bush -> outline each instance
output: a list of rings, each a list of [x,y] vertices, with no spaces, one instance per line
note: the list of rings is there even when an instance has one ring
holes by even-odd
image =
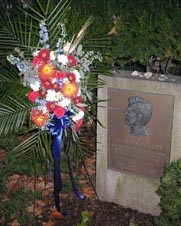
[[[157,226],[180,226],[181,224],[181,159],[179,160],[170,164],[166,164],[164,171],[163,177],[161,179],[161,184],[158,189],[157,192],[161,199],[160,202],[160,206],[162,210],[161,216],[155,217],[154,221]]]
[[[134,63],[136,62],[145,66],[147,66],[147,70],[154,70],[154,72],[169,73],[176,74],[180,73],[181,69],[181,41],[179,38],[181,34],[180,28],[181,26],[181,2],[177,0],[173,1],[169,0],[159,0],[161,1],[150,0],[146,1],[144,0],[134,1],[128,0],[122,4],[120,15],[117,26],[119,31],[118,35],[114,37],[114,42],[113,55],[118,57],[117,60],[122,67],[125,65]]]

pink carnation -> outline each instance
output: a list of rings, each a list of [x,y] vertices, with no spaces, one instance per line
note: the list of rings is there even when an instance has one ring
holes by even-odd
[[[28,96],[29,102],[30,100],[33,104],[39,96],[39,93],[35,91],[30,91],[27,96]]]
[[[71,67],[75,66],[77,64],[77,60],[73,55],[69,55],[67,56],[68,60],[68,65]]]
[[[65,112],[65,109],[63,107],[59,106],[58,106],[54,109],[54,114],[58,117],[60,117],[64,116]]]

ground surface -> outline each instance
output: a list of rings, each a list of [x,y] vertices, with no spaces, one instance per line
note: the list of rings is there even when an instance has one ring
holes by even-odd
[[[51,172],[45,184],[45,176],[39,176],[36,180],[36,187],[35,184],[35,177],[29,177],[25,175],[15,173],[10,176],[6,182],[6,192],[0,195],[2,202],[10,199],[8,195],[11,191],[15,191],[23,187],[27,191],[43,191],[43,196],[39,199],[33,200],[27,204],[22,204],[27,211],[35,216],[34,220],[24,219],[23,223],[20,224],[16,215],[7,220],[4,216],[0,216],[0,226],[153,226],[152,222],[153,218],[152,216],[140,213],[134,210],[128,209],[118,205],[111,203],[100,201],[96,196],[93,188],[86,175],[85,168],[79,167],[78,179],[77,180],[78,186],[87,197],[85,201],[79,201],[71,189],[69,176],[66,173],[62,174],[63,182],[63,189],[60,195],[61,202],[61,213],[66,212],[67,216],[61,214],[54,208],[53,185],[53,175]],[[89,175],[93,184],[95,185],[95,156],[92,156],[86,159],[86,164]],[[82,221],[81,213],[88,210],[89,218],[89,224],[80,224]],[[0,159],[3,159],[5,155],[4,150],[0,150]],[[6,167],[0,163],[0,170]],[[25,202],[24,200],[20,200],[20,202]],[[17,198],[15,202],[18,202]]]
[[[52,218],[50,217],[52,213],[50,210],[51,208],[46,205],[45,210],[40,216],[37,217],[37,226],[41,225],[48,226],[48,223],[53,226],[53,225],[58,226],[60,225],[65,226],[76,226],[82,221],[81,215],[81,211],[88,210],[90,214],[90,226],[127,226],[131,225],[135,226],[139,225],[140,226],[153,226],[152,221],[152,216],[143,214],[133,210],[124,208],[115,204],[106,202],[102,202],[95,199],[95,197],[89,198],[84,201],[80,201],[71,193],[65,196],[62,200],[62,204],[61,206],[62,210],[68,210],[70,215],[67,216],[61,219]],[[131,224],[132,221],[136,224]],[[53,198],[52,201],[53,203]]]

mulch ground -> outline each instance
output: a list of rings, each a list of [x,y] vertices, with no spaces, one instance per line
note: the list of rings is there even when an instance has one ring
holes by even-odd
[[[57,226],[76,226],[82,221],[81,212],[88,209],[90,215],[90,219],[89,226],[138,226],[136,225],[143,226],[153,226],[152,219],[154,218],[150,215],[142,214],[137,211],[120,206],[113,203],[104,202],[96,199],[94,196],[83,201],[77,199],[74,194],[70,193],[65,195],[62,199],[61,206],[62,212],[65,211],[69,213],[69,214],[61,219],[51,218],[51,213],[50,209],[53,202],[53,198],[51,201],[50,206],[45,206],[45,210],[42,214],[37,217],[37,221],[36,226],[41,226],[39,225],[47,226],[47,223]]]
[[[61,203],[61,213],[65,212],[68,214],[66,216],[61,214],[55,210],[54,206],[53,187],[53,177],[51,174],[49,179],[48,184],[45,185],[45,178],[41,176],[36,179],[36,189],[44,191],[43,199],[39,200],[35,200],[31,205],[25,208],[31,213],[35,216],[35,220],[28,222],[28,221],[24,224],[20,224],[16,218],[9,222],[5,221],[0,215],[0,226],[153,226],[153,217],[150,215],[139,213],[138,211],[122,207],[113,203],[110,203],[98,200],[95,195],[94,191],[89,181],[86,177],[84,169],[80,170],[79,181],[79,186],[83,192],[87,197],[83,202],[78,199],[70,188],[66,191],[65,187],[63,185],[63,190],[60,195]],[[9,177],[6,186],[8,191],[15,190],[23,186],[28,192],[34,189],[34,178],[26,175],[13,174],[13,175]],[[86,160],[87,167],[88,171],[93,183],[95,184],[95,156],[94,156]],[[81,215],[83,211],[88,211],[89,215],[89,224],[80,224],[82,221],[82,217]],[[63,180],[66,184],[69,179],[68,175],[64,174],[63,176]],[[0,156],[2,160],[4,155],[4,150],[0,150]],[[5,193],[5,195],[1,194],[4,200],[8,197]],[[1,170],[3,166],[1,162],[0,168]]]

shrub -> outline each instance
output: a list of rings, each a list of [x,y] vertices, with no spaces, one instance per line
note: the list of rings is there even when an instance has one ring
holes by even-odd
[[[118,29],[119,31],[118,35],[114,37],[114,42],[113,55],[118,57],[117,60],[121,66],[137,62],[138,63],[147,66],[147,70],[154,70],[155,72],[168,73],[178,74],[181,70],[181,42],[179,38],[181,34],[180,32],[181,22],[181,3],[177,0],[173,1],[169,0],[162,0],[158,1],[152,0],[145,1],[145,0],[134,1],[128,0],[122,4],[118,25]]]
[[[158,189],[157,192],[160,197],[160,206],[162,210],[162,212],[159,217],[155,217],[154,221],[157,226],[180,226],[181,224],[181,159],[179,160],[170,164],[166,164],[164,171],[163,177],[161,179],[161,184]]]

